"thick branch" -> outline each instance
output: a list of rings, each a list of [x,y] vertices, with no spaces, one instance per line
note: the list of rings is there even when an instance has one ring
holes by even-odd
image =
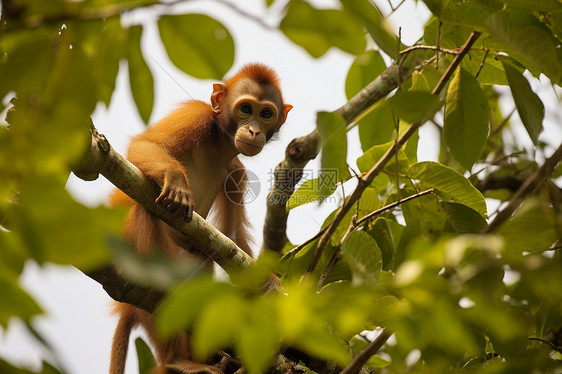
[[[159,187],[144,176],[141,171],[112,149],[106,138],[98,133],[92,124],[92,138],[91,147],[78,167],[74,168],[74,174],[85,180],[95,180],[99,174],[103,175],[116,186],[152,213],[156,215],[188,238],[196,246],[229,273],[240,271],[252,264],[253,259],[240,249],[233,242],[195,213],[190,223],[185,223],[182,218],[175,219],[157,206],[154,202],[159,192]],[[163,295],[160,291],[131,283],[123,277],[112,264],[87,274],[102,285],[106,291],[113,299],[131,304],[152,313]],[[273,373],[300,373],[298,365],[291,363],[280,354],[269,371]],[[276,290],[278,282],[274,282],[270,285],[268,281],[265,288],[269,290]]]
[[[74,170],[75,174],[84,180],[92,180],[96,178],[98,173],[104,175],[108,180],[152,213],[159,217],[169,225],[187,237],[192,243],[216,262],[228,273],[240,271],[247,267],[253,262],[252,258],[243,251],[231,240],[194,212],[192,222],[185,223],[182,217],[174,217],[166,211],[156,205],[155,200],[159,193],[159,187],[153,182],[145,177],[140,170],[113,150],[106,138],[98,133],[92,125],[92,141],[91,146],[80,166]]]

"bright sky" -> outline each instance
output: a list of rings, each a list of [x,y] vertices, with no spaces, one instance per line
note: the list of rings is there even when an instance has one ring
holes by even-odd
[[[255,159],[243,158],[245,165],[260,177],[262,188],[257,200],[248,206],[249,219],[255,225],[256,253],[261,243],[263,221],[265,214],[265,203],[271,171],[283,158],[285,147],[293,138],[307,134],[314,129],[317,111],[335,109],[345,103],[344,81],[354,57],[333,49],[320,59],[313,59],[301,48],[291,43],[278,31],[265,29],[216,1],[189,1],[177,10],[183,12],[205,13],[221,21],[232,32],[236,45],[235,69],[248,62],[263,62],[275,68],[281,78],[285,100],[294,106],[278,140],[267,146]],[[49,342],[69,373],[99,374],[108,371],[110,346],[116,320],[109,315],[110,299],[98,284],[74,268],[50,265],[41,269],[29,262],[22,277],[23,286],[40,302],[47,314],[35,319],[34,326]],[[175,104],[193,98],[208,101],[213,81],[194,80],[182,73],[171,64],[158,40],[155,18],[158,14],[155,10],[141,10],[124,21],[146,25],[143,41],[143,52],[155,78],[156,99],[152,121],[162,118]],[[123,64],[109,111],[100,104],[94,115],[94,122],[100,132],[105,134],[115,149],[123,154],[132,135],[142,131],[144,127],[131,98],[126,68]],[[53,360],[49,353],[37,349],[18,321],[13,319],[8,332],[0,331],[0,356],[35,370],[39,368],[41,359]],[[316,232],[326,215],[334,209],[335,205],[326,204],[321,207],[303,207],[291,212],[288,229],[289,237],[293,243],[301,242]],[[390,19],[395,27],[402,26],[402,39],[406,44],[413,43],[423,34],[423,24],[430,15],[422,2],[407,1]],[[112,187],[106,180],[85,182],[72,177],[67,188],[77,200],[92,206],[103,203]],[[243,5],[248,12],[257,15],[271,26],[277,24],[276,14],[284,1],[277,1],[269,13],[263,8],[263,0],[244,0]],[[436,159],[437,155],[431,146],[432,128],[426,126],[421,132],[420,159]],[[349,162],[353,166],[359,153],[359,142],[355,131],[348,135],[350,155]],[[129,374],[138,372],[133,348],[129,353],[127,368]],[[320,0],[312,2],[319,6],[336,6],[337,1]],[[379,0],[386,13],[387,1]],[[310,168],[317,168],[317,161],[312,162]]]

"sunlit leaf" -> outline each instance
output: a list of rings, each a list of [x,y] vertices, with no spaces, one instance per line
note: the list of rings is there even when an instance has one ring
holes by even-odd
[[[454,170],[444,165],[433,162],[421,162],[411,166],[407,173],[408,177],[419,180],[424,183],[436,189],[437,191],[445,193],[446,196],[456,202],[463,204],[479,213],[482,217],[486,217],[486,203],[483,196],[465,177]]]
[[[186,73],[194,77],[202,79],[221,79],[232,66],[234,59],[234,42],[228,30],[219,22],[205,15],[199,14],[183,14],[179,15],[164,15],[159,18],[158,23],[161,38],[170,59],[176,66]]]
[[[509,84],[519,115],[533,143],[537,143],[539,134],[544,130],[542,124],[544,117],[544,106],[541,100],[532,90],[529,83],[522,74],[509,63],[503,60],[502,61]]]
[[[318,9],[314,8],[308,3],[301,0],[292,0],[289,5],[285,18],[281,21],[280,28],[287,37],[297,44],[305,48],[310,55],[317,58],[325,54],[330,47],[334,46],[339,48],[346,52],[353,54],[361,54],[365,49],[366,43],[362,28],[358,25],[354,19],[345,12],[337,9]]]
[[[131,91],[140,115],[146,125],[149,123],[154,101],[154,86],[152,74],[142,55],[141,46],[142,26],[132,26],[129,30],[129,38],[127,42],[127,55],[129,72],[129,76]]]
[[[290,210],[302,205],[317,201],[319,201],[335,192],[338,174],[335,172],[331,173],[324,169],[322,177],[316,178],[303,182],[287,201],[287,210]]]
[[[369,358],[369,360],[363,365],[372,369],[378,369],[382,368],[387,367],[391,364],[390,363],[378,355],[374,355]]]
[[[322,195],[327,196],[332,191],[336,183],[340,181],[345,180],[349,177],[349,173],[346,160],[347,156],[347,148],[346,125],[344,119],[339,115],[335,113],[325,112],[318,112],[317,119],[317,127],[322,143],[321,166],[321,173],[325,173],[335,174],[335,177],[325,178],[319,186]]]
[[[361,156],[357,160],[357,164],[361,172],[365,172],[371,169],[382,157],[390,148],[394,146],[394,142],[387,142],[389,143],[374,146],[369,149]],[[403,150],[399,150],[397,159],[398,163],[398,171],[405,171],[409,166],[409,162]],[[396,169],[396,159],[394,156],[385,167],[386,170],[391,170],[391,171]]]
[[[473,164],[478,160],[486,142],[489,130],[489,108],[487,100],[477,80],[462,68],[456,71],[449,86],[446,99],[444,123],[444,136],[445,142],[454,158],[462,164],[466,169],[470,170]]]
[[[234,290],[232,286],[224,283],[215,282],[209,277],[200,277],[183,284],[179,286],[171,292],[169,297],[163,301],[156,314],[156,328],[160,335],[164,337],[170,337],[179,331],[187,329],[205,306],[207,304],[216,298],[226,297],[233,294]]]
[[[236,350],[239,354],[244,367],[250,373],[266,373],[271,361],[279,348],[281,335],[279,330],[277,312],[278,307],[274,298],[261,298],[252,303],[245,317],[247,324],[240,332],[236,345]]]
[[[211,353],[232,343],[239,336],[243,321],[247,312],[246,306],[243,300],[239,294],[232,293],[218,297],[211,294],[212,300],[202,308],[198,318],[194,325],[194,332],[192,335],[193,355],[200,360],[205,360]]]

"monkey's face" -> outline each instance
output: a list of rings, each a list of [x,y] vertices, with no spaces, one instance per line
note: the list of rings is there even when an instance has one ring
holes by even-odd
[[[234,102],[232,113],[232,117],[237,125],[237,129],[234,138],[234,143],[238,151],[247,156],[253,156],[257,154],[261,151],[267,140],[267,135],[274,133],[279,117],[279,110],[277,106],[274,102],[267,100],[258,100],[254,97],[250,95],[242,95]]]
[[[287,104],[283,104],[281,95],[277,88],[269,84],[261,84],[249,78],[242,78],[229,88],[222,84],[214,84],[211,98],[212,108],[217,115],[220,126],[232,136],[233,144],[240,153],[247,156],[253,156],[259,153],[269,139],[279,128],[285,122],[286,116],[292,106]]]

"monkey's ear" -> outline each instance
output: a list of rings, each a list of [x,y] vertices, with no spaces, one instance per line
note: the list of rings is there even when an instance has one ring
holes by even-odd
[[[219,113],[220,109],[220,107],[224,98],[225,92],[225,87],[224,85],[220,83],[215,83],[217,84],[213,84],[213,91],[211,95],[211,105],[212,109],[215,113]]]
[[[279,123],[279,127],[281,127],[281,126],[286,120],[288,112],[293,108],[293,106],[289,104],[285,104],[283,110],[283,112],[280,119]]]

